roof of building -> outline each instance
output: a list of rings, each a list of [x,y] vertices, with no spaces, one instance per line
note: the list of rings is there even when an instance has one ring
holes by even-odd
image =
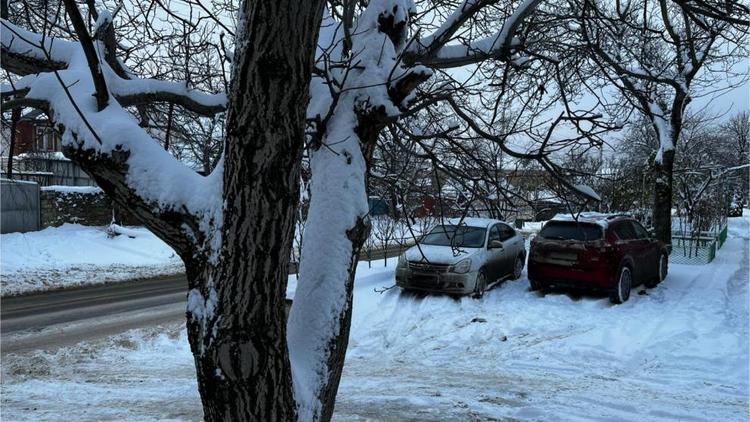
[[[21,120],[46,120],[47,118],[46,114],[41,110],[37,109],[32,109],[32,110],[24,114],[21,118]]]

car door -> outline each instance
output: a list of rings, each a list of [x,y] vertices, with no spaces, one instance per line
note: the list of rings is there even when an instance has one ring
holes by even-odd
[[[640,259],[642,263],[640,270],[640,280],[643,281],[656,275],[658,271],[657,266],[659,255],[658,241],[652,239],[647,230],[637,221],[634,220],[630,222],[633,226],[637,241],[637,247]]]
[[[497,225],[500,233],[500,239],[504,245],[503,252],[502,262],[500,266],[500,272],[501,276],[512,274],[516,256],[518,255],[519,248],[522,244],[522,240],[519,240],[514,229],[512,229],[508,224],[500,223]]]
[[[634,284],[642,282],[647,275],[649,264],[645,262],[648,249],[648,239],[640,239],[636,232],[635,226],[632,221],[627,220],[616,223],[618,224],[613,230],[622,243],[620,245],[623,249],[622,256],[629,256],[632,260],[632,273]]]
[[[638,258],[634,241],[636,237],[633,226],[626,221],[620,221],[613,224],[612,230],[616,237],[617,238],[614,244],[617,251],[617,255],[623,258],[630,257],[635,265]],[[633,277],[637,276],[636,274],[637,268],[633,268]]]
[[[502,267],[504,255],[504,247],[496,248],[490,248],[492,241],[501,241],[501,235],[498,223],[490,228],[487,243],[487,250],[485,267],[487,272],[488,278],[493,281],[498,279],[502,275]]]

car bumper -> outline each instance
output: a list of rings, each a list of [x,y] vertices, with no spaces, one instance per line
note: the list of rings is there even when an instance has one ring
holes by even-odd
[[[464,274],[448,273],[425,273],[413,271],[408,268],[397,268],[396,273],[396,285],[401,288],[415,290],[438,292],[463,295],[473,293],[477,276],[477,272],[475,271]]]
[[[573,288],[603,290],[609,290],[615,285],[610,269],[605,266],[601,268],[578,269],[568,267],[537,263],[530,259],[527,270],[529,279],[546,286],[553,286]]]

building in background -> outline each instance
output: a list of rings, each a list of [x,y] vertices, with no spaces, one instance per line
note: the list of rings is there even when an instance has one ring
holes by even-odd
[[[41,186],[61,185],[66,186],[95,186],[95,182],[79,167],[64,156],[62,152],[62,144],[60,134],[50,124],[45,114],[35,109],[21,117],[16,126],[16,136],[14,149],[12,178],[16,180],[37,182]],[[8,178],[8,157],[4,156],[1,163],[2,167],[1,172],[3,178]]]

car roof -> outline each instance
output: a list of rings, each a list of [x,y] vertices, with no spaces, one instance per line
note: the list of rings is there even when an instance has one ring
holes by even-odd
[[[485,228],[497,223],[506,223],[500,220],[487,218],[467,217],[463,218],[452,218],[445,221],[445,223],[452,225],[457,225],[462,224],[471,227],[485,227]]]
[[[579,222],[597,224],[606,229],[610,223],[622,219],[630,219],[633,217],[624,213],[610,213],[588,212],[583,212],[575,216],[568,214],[557,214],[549,221],[561,221],[566,222],[575,221]]]

